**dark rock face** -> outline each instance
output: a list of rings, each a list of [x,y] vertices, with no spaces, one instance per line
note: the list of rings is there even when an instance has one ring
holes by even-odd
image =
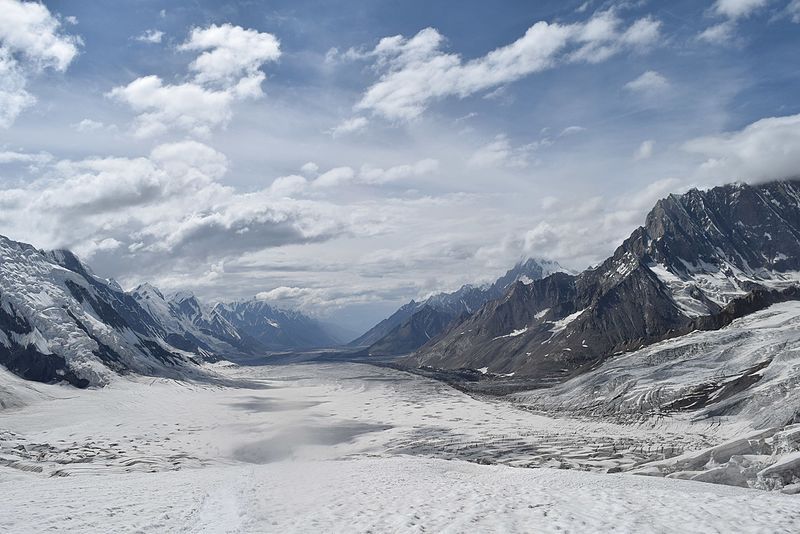
[[[800,181],[783,181],[756,186],[736,185],[715,188],[706,192],[693,190],[681,196],[673,195],[658,202],[647,218],[645,226],[646,235],[653,241],[652,246],[641,245],[654,261],[667,265],[676,271],[685,270],[679,259],[690,261],[697,265],[701,263],[717,264],[727,262],[740,269],[788,271],[800,269],[800,214],[797,197]]]
[[[257,342],[261,347],[272,350],[282,350],[298,348],[308,348],[327,347],[339,345],[340,341],[332,336],[321,323],[299,312],[278,309],[261,300],[253,299],[252,300],[218,304],[212,311],[227,321],[243,335]]]
[[[436,337],[447,328],[453,319],[449,313],[437,310],[431,306],[426,305],[370,347],[369,352],[374,355],[389,355],[410,353]]]
[[[384,320],[349,345],[356,346],[369,345],[369,354],[382,355],[404,354],[415,350],[441,334],[449,324],[463,316],[468,315],[478,310],[487,302],[501,297],[510,285],[521,280],[527,282],[540,279],[545,275],[562,268],[557,264],[540,260],[529,259],[518,264],[491,285],[479,287],[467,284],[453,293],[438,293],[421,302],[412,301],[402,307],[390,317]]]
[[[753,186],[736,184],[704,191],[694,190],[659,201],[641,226],[601,265],[575,276],[557,273],[527,285],[514,283],[502,298],[491,302],[421,348],[407,363],[450,369],[488,367],[491,373],[511,373],[543,379],[559,379],[588,369],[608,356],[699,329],[719,328],[738,316],[793,296],[799,277],[791,271],[800,270],[800,181],[786,181]]]

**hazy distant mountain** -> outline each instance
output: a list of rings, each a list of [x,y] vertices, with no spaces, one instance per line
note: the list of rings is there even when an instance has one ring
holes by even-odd
[[[250,337],[267,349],[278,350],[297,348],[328,347],[340,344],[341,340],[331,333],[327,327],[318,321],[299,312],[282,310],[271,306],[266,302],[258,299],[247,300],[217,304],[212,311],[225,319],[241,333]]]
[[[517,281],[528,283],[554,272],[563,271],[562,267],[556,263],[544,260],[529,259],[516,265],[493,283],[482,286],[466,285],[451,293],[438,293],[420,302],[412,301],[398,309],[394,314],[381,322],[350,344],[354,346],[368,345],[370,354],[401,354],[415,350],[437,336],[456,318],[475,311],[488,301],[500,297],[508,286]]]
[[[424,305],[418,310],[387,334],[369,347],[369,353],[375,355],[385,355],[404,354],[412,352],[443,332],[454,318],[451,314],[428,305]]]
[[[800,265],[800,181],[785,181],[754,186],[735,184],[704,191],[694,190],[659,201],[641,226],[601,265],[575,276],[560,272],[531,283],[513,283],[501,298],[490,302],[451,328],[440,338],[422,348],[409,362],[443,368],[486,368],[493,373],[508,373],[550,379],[565,376],[591,367],[608,356],[699,329],[718,328],[743,315],[796,295]]]

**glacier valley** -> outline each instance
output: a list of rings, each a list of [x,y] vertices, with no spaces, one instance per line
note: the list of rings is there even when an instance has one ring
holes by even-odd
[[[130,532],[244,532],[441,531],[445,532],[522,531],[792,532],[800,518],[795,495],[635,474],[636,468],[658,458],[672,458],[723,444],[742,427],[678,418],[643,419],[638,422],[600,420],[585,416],[555,417],[526,405],[535,402],[529,396],[514,402],[465,394],[441,382],[388,368],[352,363],[241,366],[220,362],[206,365],[207,379],[186,381],[129,375],[97,390],[28,382],[3,371],[0,398],[7,406],[0,427],[0,494],[0,530],[11,532],[76,531]]]

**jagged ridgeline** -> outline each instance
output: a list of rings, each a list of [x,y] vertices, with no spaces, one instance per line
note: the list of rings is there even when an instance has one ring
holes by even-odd
[[[550,381],[584,372],[610,356],[698,330],[713,330],[772,304],[797,297],[800,265],[800,181],[783,181],[753,186],[738,184],[671,196],[658,202],[639,228],[602,264],[576,275],[566,272],[556,264],[533,260],[522,262],[491,286],[469,286],[408,304],[353,343],[376,355],[415,352],[405,364],[450,369],[468,368]],[[103,385],[117,372],[184,376],[202,360],[262,354],[266,351],[331,346],[340,342],[323,324],[300,313],[280,310],[256,299],[207,306],[189,293],[166,296],[147,283],[126,294],[115,282],[100,278],[68,251],[47,252],[6,238],[0,240],[0,364],[24,378],[42,381],[66,381],[77,386]]]
[[[297,312],[286,312],[255,300],[207,306],[192,295],[184,293],[166,297],[155,287],[145,283],[127,294],[115,282],[98,277],[71,252],[62,250],[47,252],[0,236],[0,364],[23,378],[45,382],[66,381],[78,387],[105,385],[116,372],[182,377],[194,372],[199,361],[259,354],[272,350],[327,346],[337,342],[320,323]]]
[[[407,354],[436,338],[454,322],[458,322],[476,311],[487,302],[501,297],[511,284],[516,282],[527,283],[538,280],[555,272],[566,272],[558,263],[545,260],[529,259],[516,265],[493,283],[481,286],[467,285],[452,293],[438,293],[419,302],[413,300],[379,323],[349,345],[356,346],[367,346],[370,355],[390,355]]]
[[[583,372],[612,355],[697,330],[718,329],[736,319],[780,301],[797,298],[800,264],[800,181],[782,181],[758,185],[733,184],[705,191],[695,190],[658,201],[644,222],[606,261],[577,275],[559,272],[530,283],[514,282],[501,298],[490,301],[474,313],[451,325],[443,335],[425,345],[405,363],[447,369],[469,368],[551,381]]]

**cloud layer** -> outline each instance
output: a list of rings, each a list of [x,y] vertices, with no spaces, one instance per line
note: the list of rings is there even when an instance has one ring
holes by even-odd
[[[686,142],[683,148],[689,152],[701,155],[706,158],[699,170],[701,176],[716,182],[737,180],[755,182],[800,177],[800,153],[797,149],[800,144],[800,115],[760,119],[739,131],[718,135],[705,136]]]

